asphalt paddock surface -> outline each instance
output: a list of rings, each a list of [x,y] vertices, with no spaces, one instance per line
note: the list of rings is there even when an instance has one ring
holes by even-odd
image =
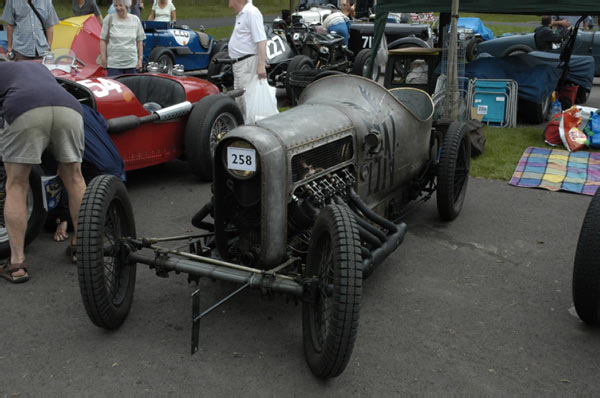
[[[353,356],[345,372],[335,380],[321,381],[312,376],[302,357],[301,308],[279,296],[264,299],[255,291],[244,292],[201,321],[201,351],[190,356],[191,304],[190,295],[195,289],[183,274],[161,279],[145,266],[139,266],[135,297],[130,316],[120,329],[109,333],[92,325],[83,309],[75,267],[69,264],[64,254],[65,243],[53,243],[50,233],[43,233],[26,251],[32,279],[23,286],[0,282],[2,342],[0,350],[0,395],[86,395],[179,394],[270,396],[280,395],[381,396],[403,393],[477,395],[534,394],[538,395],[589,394],[597,392],[600,351],[600,333],[585,326],[573,315],[570,285],[574,250],[583,215],[591,198],[587,196],[511,187],[507,183],[472,178],[462,215],[452,223],[439,222],[434,199],[419,206],[405,219],[409,227],[405,241],[364,284],[359,332]],[[128,188],[134,205],[138,236],[164,236],[191,232],[190,217],[210,195],[209,184],[199,184],[183,162],[176,162],[129,175]],[[238,285],[201,280],[201,307],[209,306]]]
[[[576,242],[590,196],[513,187],[504,182],[471,178],[463,211],[453,223],[439,222],[434,198],[414,208],[405,220],[409,228],[404,242],[364,283],[359,331],[352,359],[342,376],[325,382],[314,377],[305,363],[302,349],[301,306],[280,296],[265,299],[256,291],[245,291],[201,321],[199,353],[190,356],[191,294],[195,289],[182,274],[160,279],[146,266],[139,265],[135,297],[130,316],[120,329],[110,332],[94,327],[85,313],[79,291],[76,268],[68,262],[64,253],[67,243],[54,243],[51,234],[44,231],[29,247],[26,253],[32,279],[21,286],[0,280],[2,342],[0,346],[0,396],[129,396],[133,395],[262,396],[389,396],[402,394],[476,396],[548,396],[597,395],[600,388],[600,331],[585,326],[572,312],[571,277]],[[166,236],[192,232],[191,217],[210,196],[210,185],[198,183],[183,161],[128,174],[128,188],[134,208],[138,237]],[[238,287],[232,283],[200,281],[202,309],[213,303]]]

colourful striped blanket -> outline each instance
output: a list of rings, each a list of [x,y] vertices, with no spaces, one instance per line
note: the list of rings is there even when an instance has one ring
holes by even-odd
[[[600,183],[600,153],[582,151],[578,152],[569,152],[565,150],[530,147],[525,150],[520,160],[509,184],[521,187],[531,187],[542,188],[554,191],[562,190],[589,195],[594,195]]]

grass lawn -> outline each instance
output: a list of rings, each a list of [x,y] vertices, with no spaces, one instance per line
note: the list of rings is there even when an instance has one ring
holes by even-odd
[[[531,146],[550,148],[544,141],[542,136],[543,132],[542,129],[535,127],[505,128],[489,127],[484,127],[484,135],[486,139],[484,151],[481,156],[472,159],[470,174],[471,176],[495,179],[509,181],[525,149]]]
[[[491,23],[487,23],[486,26],[493,32],[495,37],[499,37],[505,33],[533,33],[535,27],[524,25],[500,25]]]

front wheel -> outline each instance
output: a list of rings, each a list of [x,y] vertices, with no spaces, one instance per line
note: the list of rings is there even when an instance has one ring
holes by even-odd
[[[469,40],[467,44],[465,52],[466,59],[469,63],[470,62],[476,59],[477,55],[477,48],[480,43],[484,41],[482,37],[478,36]]]
[[[232,98],[221,95],[210,95],[195,103],[187,122],[185,132],[185,152],[192,172],[204,181],[212,181],[212,164],[213,156],[217,143],[230,131],[240,125],[244,124],[243,116],[238,106]]]
[[[30,188],[27,195],[26,209],[27,213],[27,225],[24,244],[25,247],[35,239],[41,230],[46,220],[47,214],[43,204],[43,196],[41,184],[41,179],[43,172],[40,166],[34,165],[31,169],[29,180]],[[0,258],[5,258],[9,257],[11,253],[10,246],[4,220],[4,207],[6,195],[5,187],[6,181],[6,172],[4,167],[4,163],[0,163]]]
[[[163,47],[155,47],[150,53],[148,57],[148,62],[156,62],[159,66],[161,72],[168,73],[172,71],[174,63],[174,57],[171,51]]]
[[[372,74],[371,76],[367,76],[368,65],[370,60],[371,49],[365,48],[360,51],[355,58],[352,69],[352,74],[367,77],[377,82],[379,78],[380,72],[380,66],[375,63],[374,62]]]
[[[572,292],[574,305],[577,313],[581,320],[592,326],[596,326],[600,324],[600,216],[600,188],[591,201],[583,221],[577,245],[573,271]]]
[[[324,378],[335,377],[342,373],[349,361],[357,334],[362,290],[362,256],[357,224],[351,212],[345,207],[330,205],[322,210],[318,216],[311,235],[306,261],[305,277],[318,279],[316,293],[311,301],[303,303],[303,341],[305,356],[310,369],[316,376]]]
[[[86,190],[79,213],[76,250],[77,256],[79,286],[84,306],[89,318],[96,326],[107,329],[116,329],[124,322],[128,315],[133,299],[136,275],[136,264],[127,260],[128,250],[121,237],[136,237],[134,217],[130,201],[124,184],[116,176],[100,175],[92,180]]]
[[[229,58],[228,52],[224,50],[216,53],[212,56],[207,69],[208,80],[219,87],[224,92],[232,90],[234,86],[234,82],[232,66],[230,63],[215,63],[214,59],[224,60]]]
[[[465,123],[455,121],[450,124],[446,133],[442,144],[438,167],[437,184],[437,206],[440,217],[445,221],[450,221],[455,219],[460,213],[466,194],[470,164],[470,159],[471,147],[469,135]]]
[[[290,76],[296,72],[306,70],[310,70],[314,69],[314,65],[313,60],[309,57],[305,55],[295,55],[292,59],[287,67],[286,72],[286,80],[285,84],[286,92],[288,98],[293,105],[295,105],[303,87],[297,88],[292,82],[294,79]]]

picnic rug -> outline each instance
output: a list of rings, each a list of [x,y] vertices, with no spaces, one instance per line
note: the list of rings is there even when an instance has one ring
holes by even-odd
[[[569,152],[565,150],[529,147],[524,152],[517,166],[509,184],[520,187],[541,188],[556,191],[560,190],[589,195],[594,195],[600,183],[600,153],[582,151],[576,152]]]

